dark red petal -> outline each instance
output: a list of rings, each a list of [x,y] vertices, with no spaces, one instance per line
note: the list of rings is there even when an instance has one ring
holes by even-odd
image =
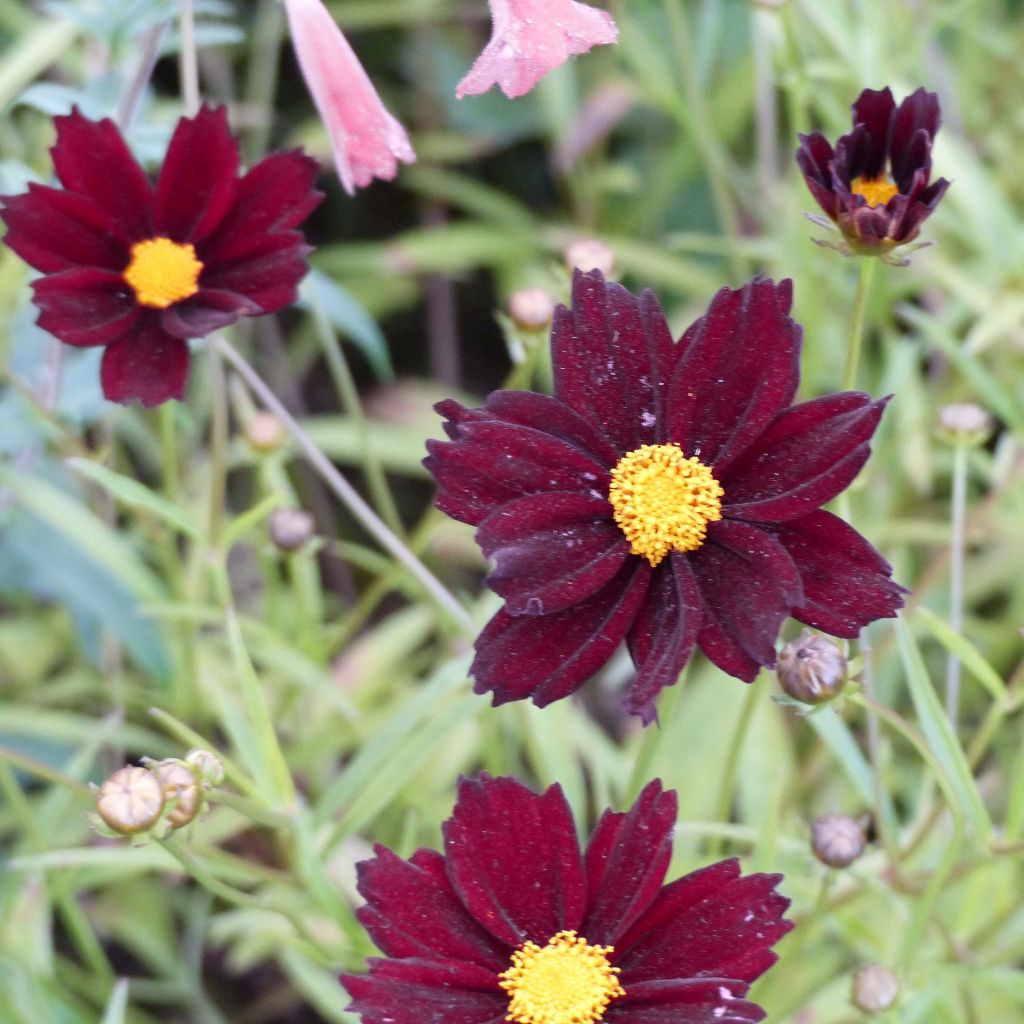
[[[264,310],[244,296],[234,292],[202,287],[198,293],[190,298],[159,311],[161,326],[170,335],[184,339],[203,337],[236,321],[243,315],[257,315]]]
[[[877,178],[882,175],[886,168],[889,139],[890,123],[895,107],[895,102],[890,89],[887,87],[880,91],[865,89],[852,106],[854,125],[863,124],[870,143],[864,160],[863,169],[858,172],[869,178]]]
[[[736,521],[724,520],[711,525],[706,543],[689,557],[704,600],[706,619],[697,642],[706,655],[727,673],[749,682],[756,676],[758,667],[775,665],[775,643],[781,624],[803,597],[800,575],[792,557],[776,539],[764,530]]]
[[[940,109],[937,95],[920,88],[903,100],[895,114],[892,124],[890,144],[892,178],[898,183],[909,182],[921,158],[920,150],[913,147],[913,140],[920,130],[927,134],[927,152],[930,156],[930,147],[940,126]]]
[[[739,290],[722,289],[713,299],[707,313],[689,328],[680,342],[680,357],[671,382],[667,419],[667,440],[678,442],[687,454],[723,472],[765,429],[778,412],[792,402],[799,379],[800,327],[788,315],[792,299],[792,283],[757,279]]]
[[[170,399],[182,399],[188,370],[189,352],[186,343],[165,333],[154,318],[144,316],[134,331],[106,348],[101,365],[101,386],[106,399],[124,404],[137,400],[147,407],[152,407]]]
[[[513,947],[530,940],[542,946],[560,930],[578,930],[586,905],[586,880],[572,815],[561,789],[556,784],[539,796],[511,777],[492,778],[483,773],[478,780],[461,779],[453,815],[442,826],[449,877],[464,906],[479,923],[501,941]]]
[[[382,845],[375,845],[376,857],[357,864],[358,890],[368,902],[358,910],[358,917],[373,941],[387,956],[395,958],[420,957],[469,961],[498,974],[508,966],[509,950],[476,923],[460,902],[447,876],[444,857],[434,850],[420,849],[406,862]]]
[[[910,241],[917,236],[922,222],[930,215],[950,184],[946,179],[940,178],[918,194],[917,201],[906,203],[905,211],[896,205],[901,197],[895,197],[890,202],[890,208],[893,209],[894,223],[892,229],[892,237],[900,242]]]
[[[857,177],[871,177],[868,173],[868,164],[872,157],[874,143],[865,125],[856,125],[851,131],[838,139],[835,148],[834,173],[838,183],[849,188]]]
[[[321,201],[324,195],[314,189],[319,167],[316,161],[297,150],[272,154],[259,162],[240,179],[233,203],[213,234],[203,242],[203,253],[211,265],[232,262],[243,255],[252,238],[271,233],[286,232],[298,227]]]
[[[889,237],[893,219],[887,206],[870,207],[863,202],[862,197],[854,196],[848,211],[841,215],[839,222],[844,233],[860,244],[866,246],[883,246]]]
[[[271,235],[261,235],[248,239],[245,244],[236,247],[234,260],[229,263],[216,263],[211,261],[204,245],[197,248],[197,255],[205,265],[199,281],[203,288],[233,292],[246,296],[251,304],[265,313],[274,312],[296,301],[298,284],[309,269],[306,257],[309,250],[299,232],[290,231]]]
[[[545,615],[576,605],[594,594],[614,577],[630,553],[628,542],[612,518],[608,500],[584,494],[557,492],[523,497],[508,503],[485,519],[478,530],[477,540],[485,554],[497,563],[484,582],[506,600],[506,609],[510,615]]]
[[[651,574],[650,568],[644,559],[631,558],[609,584],[592,597],[564,611],[542,616],[512,616],[502,609],[489,622],[475,642],[476,654],[471,670],[477,693],[493,692],[493,705],[529,698],[542,707],[573,692],[608,661],[628,631],[644,599]]]
[[[27,193],[3,198],[4,207],[0,214],[8,229],[3,241],[34,269],[47,273],[85,266],[120,272],[128,263],[129,244],[120,229],[93,200],[79,194],[46,187],[31,183]]]
[[[700,591],[686,555],[673,551],[669,561],[656,569],[645,600],[627,636],[627,643],[637,674],[623,702],[626,712],[640,716],[645,725],[657,719],[655,699],[664,687],[674,685],[691,654],[703,622],[703,604]]]
[[[34,301],[41,311],[37,324],[64,342],[76,346],[108,345],[133,330],[143,311],[138,305],[130,288],[119,274],[91,268],[69,270],[39,278],[33,282]]]
[[[739,862],[734,858],[698,870],[665,887],[651,908],[632,926],[617,948],[616,964],[621,970],[620,978],[627,993],[638,990],[637,982],[710,977],[752,982],[776,960],[769,948],[793,926],[782,917],[790,901],[773,890],[783,876],[776,874],[739,875]]]
[[[589,421],[614,444],[619,455],[659,439],[666,377],[673,358],[672,338],[659,303],[649,291],[639,299],[614,282],[606,282],[600,272],[574,272],[571,309],[557,308],[551,338],[556,397]]]
[[[607,468],[570,443],[540,430],[494,420],[482,420],[474,416],[458,423],[458,439],[452,442],[427,441],[428,456],[423,463],[438,481],[437,507],[455,519],[475,525],[509,501],[524,495],[555,491],[570,491],[606,498],[610,482]]]
[[[902,594],[908,592],[891,579],[891,566],[858,532],[842,520],[828,512],[819,510],[797,520],[773,528],[774,533],[793,559],[802,578],[804,597],[792,608],[792,615],[800,621],[838,637],[855,638],[863,627],[879,618],[893,617],[903,605]]]
[[[615,1000],[605,1013],[603,1019],[606,1024],[748,1024],[762,1020],[766,1015],[758,1005],[744,999],[748,986],[731,978],[710,977],[697,979],[678,979],[642,982],[629,985],[625,996]]]
[[[625,813],[606,811],[600,819],[586,850],[585,863],[589,895],[587,913],[580,932],[590,944],[614,945],[629,927],[650,905],[660,890],[672,854],[672,837],[677,815],[677,799],[674,791],[663,792],[660,780],[654,780],[646,786],[631,809]]]
[[[872,402],[867,394],[856,392],[843,392],[802,403],[782,412],[761,437],[732,467],[722,482],[725,493],[725,513],[726,517],[763,522],[775,522],[797,518],[814,510],[833,498],[851,483],[871,453],[868,442],[874,433],[888,399]]]
[[[204,105],[194,118],[180,119],[171,139],[158,181],[154,214],[154,233],[181,242],[200,242],[216,229],[235,200],[239,157],[237,140],[230,134],[226,108]]]
[[[106,119],[97,122],[89,121],[75,107],[70,115],[55,117],[57,141],[51,151],[56,174],[66,189],[86,196],[95,202],[126,238],[136,242],[151,235],[150,209],[152,191],[146,176],[135,160],[113,121]]]
[[[823,211],[833,219],[837,216],[839,205],[833,190],[832,173],[832,164],[834,157],[832,146],[819,132],[809,135],[800,135],[800,146],[797,151],[796,160],[809,189]]]
[[[423,959],[387,960],[371,958],[369,975],[343,975],[340,980],[353,1000],[348,1009],[360,1015],[364,1024],[499,1024],[504,1021],[508,1006],[508,995],[498,987],[496,975],[473,964],[452,960],[437,962]]]

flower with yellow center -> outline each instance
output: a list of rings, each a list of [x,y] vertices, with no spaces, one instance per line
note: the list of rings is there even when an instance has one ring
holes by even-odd
[[[151,308],[164,309],[195,294],[198,290],[198,280],[204,264],[197,259],[193,245],[177,243],[166,237],[156,237],[139,242],[132,246],[130,262],[123,272],[123,277],[133,289],[140,304]]]
[[[500,975],[500,984],[510,995],[506,1020],[523,1024],[596,1024],[600,1019],[611,1000],[626,994],[618,980],[618,968],[611,966],[607,956],[614,952],[613,947],[591,945],[573,930],[556,933],[543,948],[529,940],[512,954],[512,966]]]
[[[886,205],[890,199],[899,193],[898,185],[884,177],[870,178],[856,177],[851,184],[851,193],[865,197],[867,205],[873,208]]]
[[[611,471],[612,482],[608,493],[614,518],[630,543],[632,553],[646,558],[652,567],[657,566],[671,550],[686,552],[698,549],[706,540],[708,524],[722,519],[721,500],[725,492],[708,467],[695,457],[686,458],[677,443],[644,445],[622,457]]]

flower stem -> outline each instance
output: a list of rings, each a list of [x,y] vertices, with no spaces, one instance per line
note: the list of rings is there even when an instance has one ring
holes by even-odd
[[[228,420],[226,385],[221,353],[214,341],[207,344],[211,409],[210,418],[210,468],[208,522],[208,543],[211,550],[216,550],[220,544],[223,526],[226,491]]]
[[[407,569],[433,599],[464,632],[474,635],[476,627],[470,614],[397,536],[389,528],[337,469],[277,398],[269,387],[235,348],[220,336],[215,343],[223,355],[252,391],[287,429],[307,459],[335,495],[363,525],[382,547]]]
[[[968,447],[959,441],[953,448],[953,457],[950,566],[950,607],[949,620],[952,631],[960,635],[963,623],[963,587],[966,503],[966,489],[968,465]],[[957,729],[960,687],[960,660],[954,652],[950,650],[947,660],[945,699],[947,715],[955,733]]]
[[[180,36],[181,42],[180,59],[181,93],[186,116],[192,117],[197,113],[200,105],[197,54],[193,0],[180,0],[181,5],[180,16]]]
[[[845,365],[841,388],[844,391],[853,389],[856,384],[863,343],[864,326],[867,302],[876,261],[874,257],[861,257],[860,268],[850,328]]]

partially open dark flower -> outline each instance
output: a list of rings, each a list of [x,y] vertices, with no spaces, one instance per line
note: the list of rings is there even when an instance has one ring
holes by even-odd
[[[889,87],[881,91],[864,90],[853,105],[853,130],[839,139],[834,149],[820,132],[801,136],[796,160],[812,194],[827,216],[838,225],[854,253],[882,254],[917,237],[922,222],[932,213],[950,183],[944,178],[930,183],[932,145],[940,124],[939,98],[920,87],[897,107]]]
[[[272,154],[239,178],[239,145],[229,132],[226,109],[203,107],[195,118],[179,120],[156,184],[152,186],[111,120],[91,121],[77,111],[55,119],[58,138],[51,155],[63,190],[31,184],[27,193],[2,197],[6,244],[43,275],[33,282],[34,300],[41,311],[38,324],[68,345],[106,347],[100,371],[104,396],[122,403],[138,400],[149,407],[183,395],[189,355],[185,339],[202,337],[244,316],[273,312],[294,301],[309,250],[297,228],[322,198],[313,188],[317,163],[297,151]]]
[[[625,700],[626,709],[651,722],[658,692],[675,681],[696,645],[725,672],[751,682],[761,666],[775,665],[778,629],[788,615],[833,635],[853,638],[866,623],[896,613],[904,589],[892,582],[887,562],[849,525],[820,507],[849,485],[865,462],[885,403],[858,392],[839,393],[792,406],[799,379],[800,328],[789,316],[792,284],[758,280],[737,291],[722,289],[701,318],[674,344],[659,304],[648,291],[640,299],[595,272],[575,275],[572,310],[559,306],[551,334],[556,396],[510,391],[493,393],[483,409],[467,409],[452,400],[439,404],[451,442],[430,441],[426,464],[439,482],[438,507],[457,519],[478,527],[477,541],[496,564],[486,583],[507,601],[478,638],[472,671],[478,692],[493,692],[495,704],[529,697],[542,706],[570,694],[606,662],[625,638],[638,675]]]
[[[369,975],[341,978],[365,1024],[598,1024],[746,1024],[764,1019],[764,1010],[744,998],[750,984],[777,960],[770,947],[792,927],[782,916],[789,902],[775,891],[780,874],[741,875],[737,859],[723,860],[663,886],[676,818],[676,797],[654,780],[627,813],[605,812],[582,854],[570,810],[558,785],[537,796],[513,779],[483,777],[462,781],[453,815],[443,827],[445,853],[420,848],[407,862],[379,844],[374,859],[358,864],[359,890],[367,901],[358,917],[386,958],[371,958]]]

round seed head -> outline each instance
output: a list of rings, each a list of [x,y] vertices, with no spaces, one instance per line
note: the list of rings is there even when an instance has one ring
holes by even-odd
[[[604,243],[596,239],[580,239],[569,244],[564,252],[565,266],[571,271],[575,269],[586,271],[596,269],[606,276],[610,276],[613,270],[615,257],[613,251]]]
[[[883,965],[875,964],[864,966],[858,969],[853,976],[851,998],[855,1006],[867,1013],[875,1014],[884,1012],[894,1005],[899,995],[900,989],[899,980],[891,970]]]
[[[272,513],[269,520],[270,539],[278,549],[285,552],[294,552],[307,543],[314,534],[314,520],[310,514],[299,508],[279,508]]]
[[[153,774],[145,768],[136,766],[126,766],[117,770],[101,785],[96,793],[96,809],[103,821],[114,831],[123,835],[133,835],[146,831],[154,826],[159,819],[165,803],[165,797],[160,784]]]
[[[508,312],[517,326],[525,330],[538,331],[548,326],[551,322],[555,306],[554,298],[542,288],[527,288],[513,292],[508,299]]]
[[[845,815],[837,814],[827,814],[814,821],[811,828],[811,847],[814,854],[820,861],[830,867],[839,868],[847,867],[861,855],[866,845],[866,837],[862,824],[856,820]]]
[[[245,426],[244,434],[249,445],[257,452],[264,453],[273,451],[280,447],[285,440],[286,434],[283,424],[274,416],[267,412],[258,412],[252,416]]]
[[[166,760],[152,764],[151,769],[163,791],[164,797],[168,802],[175,801],[167,819],[171,826],[176,829],[188,824],[195,818],[201,808],[202,798],[197,778],[186,764],[176,760]]]
[[[210,786],[216,786],[223,782],[225,775],[223,764],[213,753],[195,747],[186,754],[185,763],[202,782]]]
[[[801,637],[785,646],[779,658],[777,674],[783,690],[792,698],[803,703],[812,704],[825,703],[839,694],[845,684],[847,676],[847,664],[844,655],[836,644],[824,637],[805,632]]]

